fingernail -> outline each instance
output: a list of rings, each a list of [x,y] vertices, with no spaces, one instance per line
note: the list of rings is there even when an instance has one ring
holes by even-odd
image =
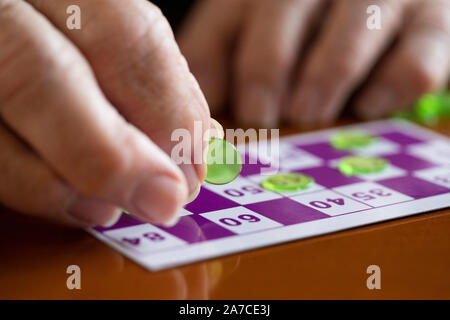
[[[224,131],[222,125],[216,120],[212,118],[211,117],[210,122],[209,139],[213,138],[225,139],[224,138]],[[203,156],[203,164],[207,164],[207,159],[209,147],[209,140],[208,141],[204,141]]]
[[[328,105],[328,106],[324,105],[325,109],[319,114],[319,117],[318,122],[320,126],[327,126],[332,124],[338,117],[342,109],[342,106],[333,104],[332,105]]]
[[[185,186],[180,182],[168,176],[157,176],[146,179],[137,187],[132,197],[133,214],[134,214],[143,219],[155,223],[163,223],[172,218],[184,203],[187,197],[187,192]]]
[[[188,186],[188,194],[189,194],[193,193],[196,189],[200,181],[196,170],[194,165],[190,164],[181,164],[180,167],[185,176]],[[204,162],[204,163],[200,165],[206,165],[206,162]]]
[[[112,216],[110,220],[105,223],[102,224],[103,227],[108,228],[116,224],[122,215],[122,209],[116,209]]]
[[[162,223],[162,226],[169,228],[175,226],[178,222],[180,218],[180,216],[179,212],[178,212],[169,219],[169,220]]]
[[[188,204],[195,200],[199,194],[201,189],[201,183],[198,183],[198,186],[196,188],[188,197],[185,204]]]
[[[323,100],[321,95],[322,95],[321,89],[317,88],[310,88],[300,89],[302,90],[295,99],[292,109],[293,111],[291,114],[292,122],[303,127],[309,127],[314,126],[315,122],[315,117],[318,112],[322,106],[321,105]]]
[[[395,108],[398,100],[397,94],[392,89],[385,87],[378,87],[373,89],[364,97],[358,101],[357,106],[357,111],[359,115],[363,118],[368,119],[373,119],[381,117],[385,115],[387,111]]]
[[[222,125],[216,120],[212,118],[210,120],[210,124],[213,130],[212,131],[210,135],[210,137],[216,137],[220,139],[224,139],[224,131]]]
[[[279,120],[280,112],[279,108],[280,108],[279,102],[275,95],[270,88],[254,85],[250,85],[241,91],[243,94],[239,102],[239,120],[247,126],[258,126],[264,128],[273,128],[277,126]]]

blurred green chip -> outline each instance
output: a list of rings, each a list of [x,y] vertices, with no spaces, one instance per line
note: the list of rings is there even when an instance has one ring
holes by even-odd
[[[205,180],[207,183],[219,185],[228,183],[232,181],[240,174],[242,167],[242,161],[240,153],[236,149],[234,145],[225,140],[217,138],[212,138],[209,143],[207,156],[206,160],[207,164],[207,172]]]
[[[434,125],[438,123],[441,119],[450,118],[450,92],[444,92],[439,92],[429,93],[422,95],[416,102],[414,106],[411,110],[402,111],[398,111],[394,113],[394,117],[403,119],[428,125]]]
[[[337,149],[350,150],[357,148],[367,147],[368,146],[375,142],[376,138],[372,135],[363,131],[352,130],[350,131],[343,131],[336,134],[331,138],[331,145]]]
[[[286,174],[278,174],[267,178],[263,181],[262,186],[267,190],[278,192],[292,192],[300,190],[306,189],[314,182],[313,178],[302,174],[294,173],[290,173]]]
[[[353,175],[364,174],[377,173],[382,171],[388,166],[389,162],[383,158],[375,157],[350,156],[349,156],[344,158],[340,160],[338,169],[339,168],[340,172],[346,175]]]
[[[425,123],[433,123],[438,121],[438,119],[449,114],[450,113],[449,94],[441,93],[436,93],[434,94],[430,93],[422,96],[417,102],[415,106],[415,112],[418,119]]]

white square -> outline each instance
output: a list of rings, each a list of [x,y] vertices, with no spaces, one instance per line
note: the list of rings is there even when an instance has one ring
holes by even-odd
[[[364,156],[376,156],[385,154],[389,154],[398,153],[401,147],[397,144],[380,137],[377,137],[375,142],[367,146],[363,147],[356,148],[352,150],[354,154]]]
[[[185,245],[186,242],[150,224],[143,224],[114,230],[107,231],[103,234],[121,245],[135,250],[141,253],[146,253],[179,246]]]
[[[280,153],[279,157],[280,161],[280,169],[285,170],[301,169],[315,167],[322,165],[323,159],[317,157],[303,150],[301,150],[292,145],[288,144],[280,144]]]
[[[183,216],[192,215],[193,213],[189,211],[184,208],[181,208],[178,213],[178,216],[182,217]]]
[[[436,184],[449,188],[450,188],[450,166],[446,167],[435,167],[418,171],[414,172],[414,175],[422,179],[430,182]]]
[[[411,200],[414,199],[403,194],[381,185],[371,182],[362,182],[345,186],[334,188],[335,191],[343,194],[354,199],[365,203],[374,207],[378,207]]]
[[[236,207],[232,208],[226,209],[205,213],[200,215],[233,232],[239,234],[247,233],[279,227],[283,225],[264,216],[258,214],[244,207]]]
[[[263,148],[259,149],[253,144],[249,147],[248,152],[250,164],[254,164],[258,160],[260,163],[268,166],[261,169],[261,173],[274,174],[278,173],[278,171],[283,170],[301,169],[314,167],[322,165],[323,160],[305,151],[295,147],[294,145],[284,142],[280,142],[278,146],[270,145],[267,146],[271,148]]]
[[[360,202],[353,200],[342,195],[334,192],[330,190],[325,190],[312,193],[310,193],[293,197],[291,199],[298,202],[329,215],[333,216],[369,209],[370,207]]]
[[[408,150],[409,153],[420,158],[424,159],[433,163],[444,165],[450,165],[450,142],[443,140],[438,140],[430,143],[427,143],[416,145],[411,146]]]
[[[407,171],[397,167],[390,164],[387,168],[380,172],[376,173],[362,174],[356,176],[364,180],[374,181],[388,179],[396,177],[405,176],[407,173]]]
[[[242,177],[238,177],[233,181],[224,185],[219,185],[205,184],[204,187],[212,191],[237,203],[242,204],[246,204],[259,202],[281,198],[282,196],[276,193],[267,191],[258,185],[249,180]]]
[[[314,182],[309,185],[307,189],[300,190],[292,192],[283,192],[279,191],[275,193],[277,193],[282,195],[286,197],[291,197],[302,194],[318,191],[325,189],[325,187]],[[247,176],[246,178],[260,185],[269,176],[257,175],[250,175],[252,176]],[[281,172],[278,174],[284,174],[290,172]]]

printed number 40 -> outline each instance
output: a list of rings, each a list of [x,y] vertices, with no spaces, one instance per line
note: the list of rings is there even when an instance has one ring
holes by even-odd
[[[346,204],[344,203],[344,199],[342,198],[331,199],[327,198],[326,201],[328,202],[320,201],[313,201],[309,203],[311,205],[317,208],[323,209],[327,209],[332,207],[332,205],[330,203],[342,206],[342,205]]]

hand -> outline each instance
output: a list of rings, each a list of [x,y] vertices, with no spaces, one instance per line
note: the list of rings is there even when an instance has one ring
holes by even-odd
[[[445,85],[450,73],[450,0],[360,0],[356,1],[294,0],[204,0],[199,3],[186,22],[178,37],[180,46],[203,90],[213,113],[224,107],[228,95],[236,109],[236,117],[245,124],[267,127],[277,126],[280,120],[284,119],[301,126],[328,124],[337,118],[351,95],[361,88],[354,100],[355,111],[363,118],[370,119],[389,115],[395,109],[406,108],[423,93]],[[381,30],[370,30],[366,24],[370,15],[366,12],[369,5],[377,5],[381,10]]]
[[[16,210],[83,226],[113,224],[123,207],[147,222],[162,223],[170,221],[205,176],[205,166],[186,164],[176,166],[168,155],[176,142],[170,142],[173,129],[184,128],[193,131],[194,121],[201,121],[205,130],[209,128],[209,111],[205,100],[175,42],[170,26],[157,8],[144,0],[127,1],[127,5],[117,0],[32,0],[28,1],[0,0],[0,166],[1,170],[0,191],[0,202]],[[66,26],[66,7],[76,4],[80,6],[82,19],[81,30],[69,30]],[[202,143],[200,136],[192,144]]]

